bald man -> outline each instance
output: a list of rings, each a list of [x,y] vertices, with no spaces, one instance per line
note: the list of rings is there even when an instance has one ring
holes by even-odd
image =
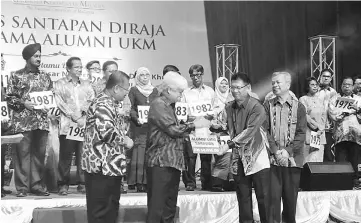
[[[120,194],[120,188],[122,179],[125,175],[126,171],[126,158],[125,154],[126,150],[132,148],[134,142],[125,134],[128,127],[128,123],[125,118],[119,111],[119,103],[124,100],[129,91],[129,78],[124,72],[118,71],[113,71],[106,83],[105,89],[94,99],[87,111],[85,133],[82,158],[82,167],[85,173],[85,180],[88,223],[113,223],[117,222]]]
[[[41,45],[38,43],[26,46],[23,50],[22,54],[23,58],[26,62],[25,68],[11,73],[8,84],[6,98],[9,108],[13,110],[13,129],[15,134],[22,133],[24,137],[15,149],[13,158],[14,166],[15,186],[18,192],[17,197],[25,197],[30,192],[36,195],[43,196],[48,196],[49,194],[44,188],[44,165],[46,149],[48,138],[48,130],[49,130],[47,113],[47,109],[35,109],[35,103],[31,101],[29,93],[34,92],[40,92],[52,90],[53,86],[49,75],[39,69],[41,62]]]

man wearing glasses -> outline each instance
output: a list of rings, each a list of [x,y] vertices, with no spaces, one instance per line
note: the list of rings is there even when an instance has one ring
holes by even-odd
[[[244,223],[249,222],[253,222],[252,193],[252,184],[254,187],[257,199],[261,223],[269,223],[270,188],[268,185],[270,181],[270,163],[267,150],[268,150],[267,133],[262,127],[266,119],[266,113],[262,104],[256,99],[249,95],[251,88],[251,83],[247,74],[239,72],[231,76],[231,93],[235,100],[227,104],[223,113],[219,121],[222,125],[227,126],[231,140],[226,144],[221,146],[221,152],[217,155],[223,155],[230,149],[232,149],[231,171],[236,184],[236,191],[239,209],[239,222]]]
[[[331,81],[333,77],[333,72],[329,69],[325,69],[321,71],[319,79],[320,85],[320,89],[318,95],[324,103],[324,104],[327,109],[327,113],[329,114],[329,105],[330,99],[334,97],[337,93],[336,90],[331,87]],[[333,162],[335,157],[334,153],[332,149],[332,146],[334,142],[333,137],[333,124],[332,119],[331,121],[328,114],[327,117],[325,129],[326,143],[324,150],[324,162]]]
[[[200,104],[209,101],[213,107],[214,102],[215,94],[214,90],[210,87],[203,84],[203,79],[204,69],[202,65],[195,64],[191,66],[189,70],[190,77],[192,81],[193,85],[184,91],[182,98],[182,102],[189,103],[198,103]],[[185,155],[186,171],[183,171],[182,176],[183,182],[185,185],[187,191],[192,191],[196,188],[195,169],[197,154],[194,154],[192,149],[191,144],[187,137],[185,140]],[[202,190],[211,190],[211,161],[212,155],[208,154],[200,154],[201,164],[201,174]],[[197,118],[191,114],[188,118],[190,122],[193,121]],[[209,116],[204,117],[209,120],[214,117]]]
[[[100,63],[99,61],[95,60],[94,60],[87,63],[86,68],[88,72],[88,80],[89,80],[93,83],[98,80],[102,78]]]
[[[133,142],[126,134],[125,130],[127,125],[123,115],[120,115],[118,103],[122,101],[129,92],[129,78],[123,71],[116,71],[111,74],[106,83],[106,87],[92,102],[87,112],[85,132],[85,137],[82,158],[82,167],[85,172],[87,213],[87,218],[89,223],[113,223],[117,222],[119,206],[121,181],[126,172],[126,150],[132,148]]]
[[[92,86],[94,90],[96,95],[97,95],[105,89],[105,87],[107,80],[108,80],[111,73],[118,70],[118,66],[116,62],[114,61],[106,61],[103,65],[102,69],[103,71],[103,78],[97,80],[92,83]],[[100,69],[100,64],[99,67]]]
[[[70,171],[72,160],[72,158],[74,151],[76,156],[78,192],[85,193],[85,186],[84,175],[81,166],[81,158],[83,143],[80,139],[67,139],[67,134],[72,135],[71,133],[77,129],[77,131],[81,131],[85,124],[86,113],[92,100],[94,99],[95,95],[89,80],[84,80],[80,79],[82,72],[82,63],[80,58],[76,57],[70,57],[66,63],[68,75],[54,83],[54,90],[56,103],[61,113],[60,117],[59,140],[60,144],[58,169],[59,171],[59,181],[58,179],[59,194],[64,196],[68,194],[70,175]]]

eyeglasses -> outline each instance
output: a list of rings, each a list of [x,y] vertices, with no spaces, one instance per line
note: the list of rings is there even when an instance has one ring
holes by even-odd
[[[239,91],[244,88],[248,86],[248,83],[247,85],[240,87],[234,87],[232,86],[230,87],[231,91],[237,91],[235,90]]]
[[[128,92],[131,90],[129,89],[127,89],[118,84],[117,86],[118,86],[124,90]]]
[[[100,71],[101,69],[96,67],[92,67],[88,69],[91,70]]]
[[[198,73],[196,74],[192,74],[191,73],[190,78],[192,78],[192,79],[196,77],[199,78],[204,74],[202,73]]]

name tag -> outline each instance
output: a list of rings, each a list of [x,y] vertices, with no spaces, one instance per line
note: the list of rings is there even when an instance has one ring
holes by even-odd
[[[352,106],[355,102],[355,100],[353,99],[341,97],[338,97],[336,100],[335,108],[342,111],[347,111],[353,108],[352,107]]]
[[[83,126],[82,128],[78,127],[77,123],[74,123],[72,122],[69,128],[69,130],[67,134],[66,139],[78,141],[84,141],[84,133],[85,129]]]
[[[37,105],[33,107],[36,109],[40,109],[47,108],[56,107],[56,105],[52,91],[43,91],[41,92],[33,92],[29,93],[31,101]]]
[[[230,139],[230,136],[228,135],[226,136],[220,136],[220,144],[221,146],[227,144],[227,143]],[[227,152],[232,152],[232,149],[228,149],[230,150],[227,150]]]
[[[150,106],[146,106],[140,105],[138,107],[138,119],[143,123],[147,123],[148,121],[148,115]]]
[[[188,107],[187,103],[177,102],[175,105],[175,113],[177,117],[178,121],[179,120],[187,121],[188,113]]]
[[[5,71],[1,71],[1,80],[4,88],[7,88],[10,75],[10,72],[8,71],[3,70]]]
[[[60,109],[56,107],[51,107],[53,108],[50,108],[48,115],[58,117],[60,116]]]
[[[316,148],[320,149],[320,136],[316,133],[318,132],[311,131],[310,147]]]
[[[1,121],[8,121],[9,119],[9,113],[8,106],[6,101],[1,101]]]
[[[213,112],[213,108],[211,102],[212,101],[202,101],[204,102],[190,103],[189,102],[190,115],[193,116],[204,116],[208,114],[212,114]]]

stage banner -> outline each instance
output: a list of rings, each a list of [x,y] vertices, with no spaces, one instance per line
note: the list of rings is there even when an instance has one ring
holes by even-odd
[[[21,55],[22,50],[27,44],[38,43],[42,44],[42,61],[41,68],[50,74],[53,82],[66,75],[66,60],[72,56],[81,57],[84,68],[87,62],[94,60],[98,60],[103,63],[108,60],[113,60],[117,62],[120,70],[124,71],[128,74],[133,74],[136,69],[142,66],[147,67],[151,72],[153,85],[159,84],[162,79],[162,71],[164,66],[168,64],[176,65],[184,76],[190,81],[188,70],[192,64],[202,64],[205,69],[204,82],[213,87],[210,71],[210,63],[203,1],[191,1],[187,2],[177,1],[172,2],[158,1],[141,2],[137,1],[48,1],[14,0],[1,2],[1,51],[7,64],[6,69],[12,71],[24,68],[24,61]]]

